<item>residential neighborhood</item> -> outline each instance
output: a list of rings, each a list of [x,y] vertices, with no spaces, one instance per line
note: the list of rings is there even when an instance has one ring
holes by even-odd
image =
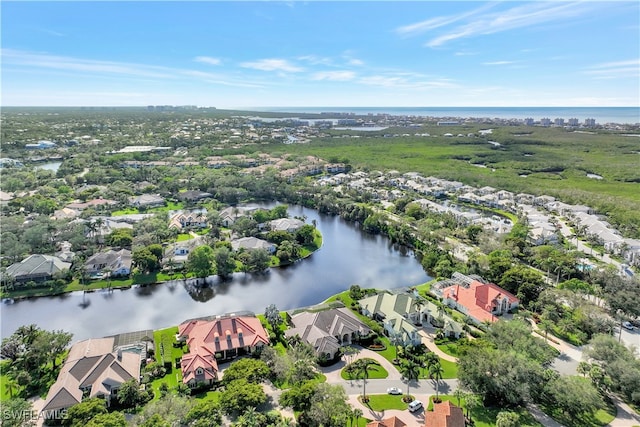
[[[50,418],[73,415],[89,404],[134,426],[149,422],[157,406],[178,398],[184,407],[196,411],[209,404],[211,425],[239,425],[254,412],[264,427],[282,422],[307,426],[466,426],[510,417],[523,426],[547,425],[548,418],[568,427],[615,425],[633,403],[637,356],[632,347],[638,340],[636,294],[640,241],[594,207],[564,202],[572,199],[507,189],[445,174],[358,165],[357,156],[300,154],[295,150],[326,144],[372,143],[360,129],[389,128],[378,136],[386,144],[401,143],[488,146],[500,151],[503,142],[488,140],[497,122],[466,121],[464,132],[444,132],[463,123],[451,118],[427,126],[421,118],[376,116],[341,126],[328,120],[268,122],[256,117],[237,116],[232,118],[184,120],[169,139],[131,145],[122,133],[117,144],[98,131],[87,138],[65,134],[47,149],[63,156],[53,174],[35,169],[34,151],[14,151],[19,159],[2,167],[30,184],[10,180],[3,202],[2,291],[4,310],[17,310],[32,301],[59,302],[68,315],[95,313],[104,323],[80,321],[70,331],[84,333],[78,341],[60,331],[18,325],[3,338],[3,393],[35,399],[25,403]],[[89,169],[67,154],[79,148],[105,151],[100,154],[105,164]],[[492,169],[479,158],[465,157],[461,169]],[[602,359],[601,347],[617,347],[616,365]],[[372,255],[372,247],[395,260],[391,268]],[[259,152],[261,147],[291,146],[291,152]],[[627,382],[611,367],[620,365],[631,374]],[[121,329],[104,338],[101,329],[115,324]],[[199,141],[215,137],[217,141],[206,149]],[[514,132],[529,132],[523,124],[513,123]],[[554,403],[571,397],[588,403]],[[27,312],[15,312],[15,319],[29,318]],[[150,323],[136,328],[142,315]]]

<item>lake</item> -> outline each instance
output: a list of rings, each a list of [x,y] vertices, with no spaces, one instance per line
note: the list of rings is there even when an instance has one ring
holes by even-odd
[[[34,323],[47,330],[62,329],[73,333],[76,340],[144,329],[156,329],[176,325],[189,318],[247,310],[262,314],[266,306],[273,303],[281,310],[317,304],[334,294],[347,289],[354,284],[369,288],[389,289],[421,284],[430,280],[411,250],[392,244],[387,238],[363,233],[357,226],[338,217],[321,214],[314,210],[289,205],[289,216],[306,216],[308,224],[315,219],[324,239],[322,247],[308,258],[286,267],[270,269],[267,273],[256,275],[236,273],[230,281],[221,283],[215,277],[211,286],[200,288],[181,281],[130,289],[88,293],[78,292],[55,297],[34,298],[1,305],[1,337],[7,337],[21,325]]]

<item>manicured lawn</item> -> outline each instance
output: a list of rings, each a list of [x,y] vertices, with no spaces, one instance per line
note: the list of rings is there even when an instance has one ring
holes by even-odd
[[[478,408],[471,409],[471,418],[475,423],[475,427],[494,427],[496,424],[496,418],[499,412],[503,410],[503,408]],[[544,427],[536,421],[526,409],[521,408],[511,410],[520,414],[519,427]],[[451,401],[454,405],[458,406],[458,399],[451,395],[440,395],[439,397],[444,401]],[[432,411],[433,409],[433,404],[432,400],[434,396],[430,397],[430,398],[427,410]],[[466,414],[466,405],[464,399],[461,399],[460,406]]]
[[[599,427],[608,425],[615,417],[617,412],[615,406],[607,402],[607,408],[596,411],[592,416],[578,418],[570,417],[560,411],[556,408],[542,406],[541,408],[546,413],[551,416],[566,427]]]
[[[139,212],[140,211],[136,208],[125,208],[127,209],[123,209],[115,211],[111,213],[111,216],[119,216],[131,214],[138,214]]]
[[[402,401],[403,396],[399,395],[379,394],[372,395],[367,395],[369,402],[364,404],[370,408],[375,411],[380,411],[392,409],[400,410],[404,410],[408,407],[407,403]],[[357,398],[361,401],[362,397]]]
[[[372,359],[360,359],[363,360],[370,360],[374,362],[369,371],[369,379],[383,379],[388,377],[388,373],[386,369]],[[362,373],[358,372],[353,375],[349,374],[346,367],[341,370],[341,375],[342,379],[349,380],[362,379],[363,377]]]
[[[440,359],[440,363],[444,370],[444,372],[442,378],[445,379],[450,379],[457,378],[458,366],[457,364],[443,359]]]
[[[182,234],[178,234],[176,238],[176,242],[186,241],[192,239],[193,237],[188,233],[180,233]]]
[[[441,350],[447,354],[458,358],[460,354],[458,340],[444,340],[442,341],[436,340],[437,347]]]
[[[416,291],[417,289],[420,294],[428,294],[430,291],[431,285],[436,282],[435,278],[434,280],[425,283],[421,285],[416,286]]]
[[[208,392],[203,392],[193,395],[196,399],[203,401],[207,401],[212,400],[210,401],[218,402],[219,401],[221,392],[219,391],[206,391]]]

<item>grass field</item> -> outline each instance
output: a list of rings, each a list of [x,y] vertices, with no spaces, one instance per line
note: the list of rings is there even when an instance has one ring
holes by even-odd
[[[369,369],[369,379],[384,379],[388,377],[388,373],[384,367],[383,367],[377,362],[372,359],[360,359],[363,360],[369,360],[375,363]],[[346,367],[341,370],[341,375],[342,379],[347,380],[358,380],[363,378],[363,374],[360,372],[350,375]]]
[[[366,395],[369,399],[368,403],[363,404],[368,407],[374,411],[380,411],[394,409],[399,410],[403,410],[407,409],[408,405],[402,400],[403,396],[399,395],[379,394],[375,394],[371,395]],[[359,401],[361,398],[359,396]]]
[[[429,132],[433,137],[404,137],[382,138],[382,133],[395,133],[392,128],[378,134],[361,134],[361,138],[318,138],[309,144],[275,145],[265,146],[265,150],[281,155],[287,152],[302,156],[311,155],[327,158],[347,159],[353,167],[371,170],[397,170],[402,173],[413,171],[429,176],[461,181],[466,184],[480,187],[488,185],[499,189],[536,194],[546,194],[557,197],[568,203],[591,205],[601,213],[610,214],[616,223],[624,225],[631,220],[636,230],[640,229],[640,193],[637,189],[640,181],[640,139],[607,132],[593,134],[570,132],[560,128],[504,127],[495,128],[489,139],[500,143],[499,148],[488,143],[483,137],[443,137],[443,129],[434,126],[411,130],[418,133]],[[446,132],[465,134],[479,130],[477,125],[469,127],[447,128]],[[598,174],[602,179],[590,179],[587,174]],[[406,133],[406,129],[400,129],[398,133]]]
[[[556,408],[542,407],[544,411],[562,424],[567,427],[600,427],[608,425],[615,417],[617,412],[615,406],[608,402],[606,409],[600,409],[590,416],[577,418],[570,417],[560,411]]]

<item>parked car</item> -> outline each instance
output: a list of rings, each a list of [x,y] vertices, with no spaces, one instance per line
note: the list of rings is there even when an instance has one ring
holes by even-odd
[[[393,395],[400,395],[402,394],[402,390],[400,388],[396,387],[392,387],[387,389],[387,393]]]
[[[634,330],[635,328],[630,322],[626,321],[622,323],[622,327],[629,330]]]
[[[629,321],[634,327],[639,327],[640,329],[640,319],[634,319]]]
[[[408,408],[410,412],[414,412],[418,410],[423,407],[423,405],[421,401],[415,400],[411,402],[410,402],[408,406]]]

